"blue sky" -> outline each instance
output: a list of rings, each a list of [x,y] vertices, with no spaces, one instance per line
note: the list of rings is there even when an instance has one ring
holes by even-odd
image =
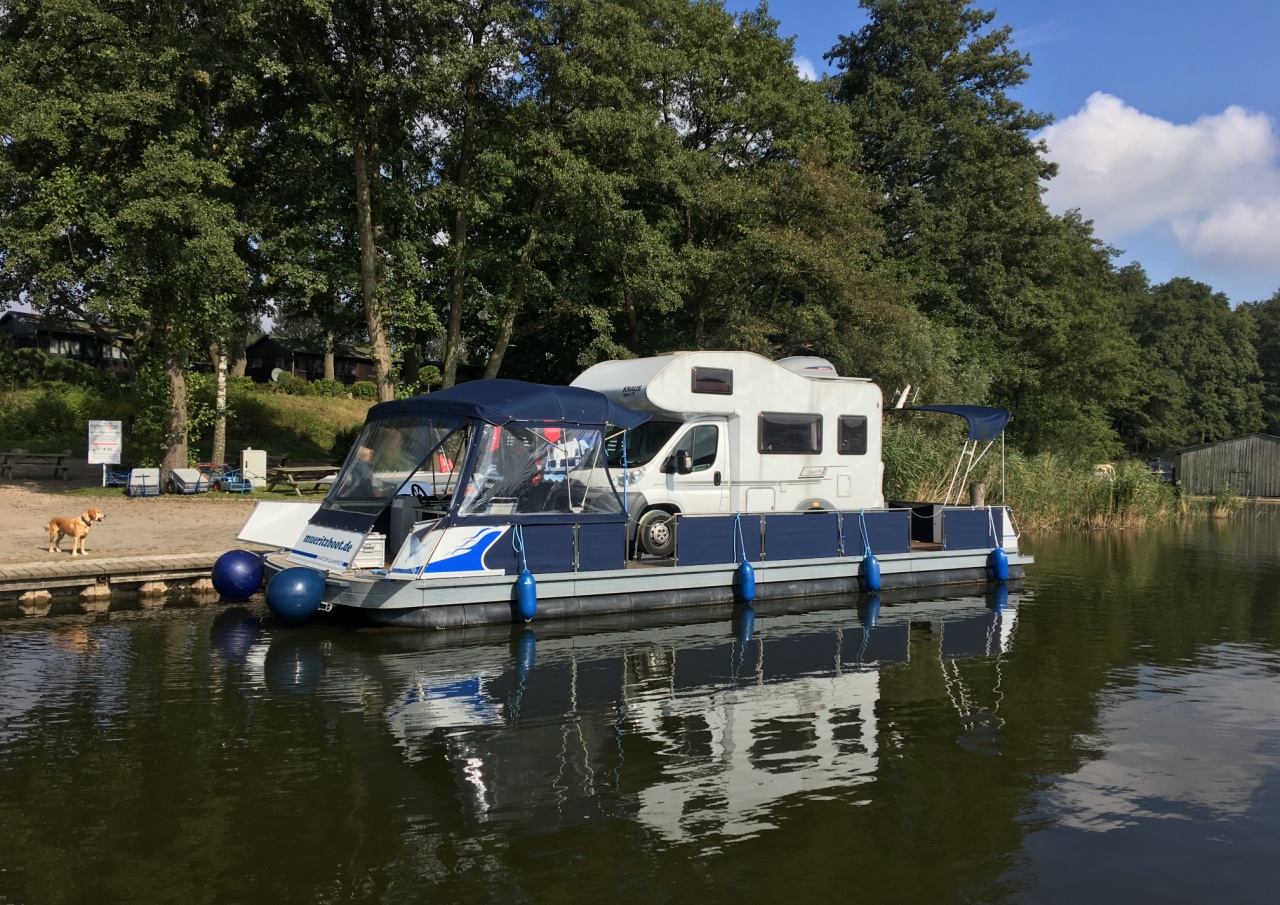
[[[1031,56],[1030,80],[1013,95],[1026,106],[1057,120],[1043,135],[1061,175],[1049,183],[1046,202],[1054,213],[1076,208],[1095,223],[1097,237],[1124,252],[1118,262],[1139,261],[1154,284],[1182,275],[1205,282],[1235,303],[1268,299],[1280,289],[1280,58],[1275,46],[1280,34],[1280,2],[1269,0],[977,0],[975,7],[996,11],[995,23],[1012,25],[1016,48]],[[771,0],[768,10],[780,23],[780,35],[794,36],[797,67],[819,73],[830,71],[822,57],[842,35],[857,32],[868,20],[855,0]],[[743,0],[726,0],[727,9],[738,11],[755,5]]]

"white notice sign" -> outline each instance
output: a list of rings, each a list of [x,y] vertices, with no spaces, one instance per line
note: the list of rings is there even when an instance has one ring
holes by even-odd
[[[121,464],[122,421],[88,421],[88,464]]]

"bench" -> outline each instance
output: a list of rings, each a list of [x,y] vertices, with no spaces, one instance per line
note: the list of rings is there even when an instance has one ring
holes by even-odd
[[[34,466],[53,467],[53,477],[67,480],[71,453],[50,454],[32,453],[16,450],[5,453],[0,453],[0,478],[7,477],[12,479],[14,467]]]
[[[338,470],[336,466],[305,466],[279,467],[268,470],[266,490],[273,490],[279,483],[292,487],[298,496],[302,495],[301,485],[311,484],[311,490],[315,491],[332,484]]]

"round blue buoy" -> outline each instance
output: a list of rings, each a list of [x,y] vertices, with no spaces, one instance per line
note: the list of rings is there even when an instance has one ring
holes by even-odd
[[[736,568],[734,585],[736,596],[739,602],[749,605],[754,601],[756,594],[756,584],[754,570],[750,563],[745,560]]]
[[[516,599],[518,612],[525,622],[530,622],[536,613],[537,604],[536,589],[536,580],[526,567],[521,572],[516,582]]]
[[[1009,565],[1007,555],[1003,549],[997,547],[992,550],[987,558],[987,567],[991,578],[997,582],[1004,582],[1008,580],[1009,574]]]
[[[244,659],[261,635],[261,620],[243,607],[232,607],[215,616],[210,629],[210,644],[227,661],[235,661]]]
[[[527,679],[535,664],[536,654],[536,638],[532,629],[526,627],[521,634],[517,648],[517,670],[519,677],[522,681]]]
[[[303,694],[312,692],[318,684],[324,670],[323,655],[310,640],[299,640],[293,632],[289,634],[293,637],[273,638],[267,649],[263,667],[266,684],[272,692],[287,694]]]
[[[881,590],[882,584],[880,565],[875,555],[871,553],[867,553],[860,566],[860,572],[863,584],[865,590],[873,593]]]
[[[269,581],[266,592],[267,605],[272,614],[285,621],[302,621],[314,615],[322,601],[325,589],[325,573],[305,567],[293,567],[281,571]]]
[[[260,555],[244,550],[232,550],[223,554],[216,560],[211,573],[211,577],[214,587],[224,600],[239,601],[248,599],[260,588],[264,577],[264,568]]]
[[[733,625],[736,639],[740,645],[745,645],[753,639],[755,615],[754,610],[749,606],[743,606],[734,614]]]
[[[858,610],[859,619],[865,629],[872,629],[877,625],[880,612],[881,604],[880,598],[875,594],[871,594],[867,599],[859,605]]]
[[[1007,608],[1009,591],[1006,584],[1000,583],[994,588],[987,601],[988,608],[997,614],[1001,613]]]

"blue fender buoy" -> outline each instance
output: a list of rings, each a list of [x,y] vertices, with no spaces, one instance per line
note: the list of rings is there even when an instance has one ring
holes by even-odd
[[[1006,584],[1000,582],[993,590],[987,601],[988,608],[998,615],[1006,609],[1008,602],[1009,591]]]
[[[1009,564],[1007,555],[1002,548],[997,547],[992,549],[987,558],[987,567],[992,580],[1003,583],[1009,579]]]
[[[755,615],[754,610],[749,606],[744,606],[734,613],[733,626],[736,639],[740,645],[745,645],[753,639]]]
[[[867,553],[860,566],[860,573],[865,590],[874,593],[879,592],[882,586],[882,582],[880,565],[875,555],[871,553]]]
[[[735,595],[740,603],[751,605],[756,597],[756,586],[754,570],[750,563],[744,560],[736,569],[734,581]]]
[[[253,646],[261,637],[261,620],[248,610],[242,607],[232,607],[215,616],[210,629],[210,645],[227,661],[232,662],[245,659]]]
[[[283,620],[292,622],[305,620],[317,612],[325,591],[325,573],[305,567],[292,567],[282,571],[273,577],[268,584],[266,593],[267,605],[272,614]]]
[[[534,667],[536,656],[536,638],[532,629],[525,627],[518,642],[517,653],[517,671],[521,681],[526,680]]]
[[[211,579],[215,589],[223,599],[234,602],[248,599],[261,587],[264,576],[264,568],[260,555],[244,550],[232,550],[221,555],[215,562],[211,572]]]
[[[314,691],[324,671],[323,656],[314,644],[299,640],[296,634],[290,633],[290,638],[273,638],[267,649],[263,666],[266,684],[271,691],[280,694],[308,694]]]
[[[877,626],[881,607],[881,602],[879,596],[875,594],[871,594],[864,602],[859,605],[858,612],[859,619],[865,629],[871,629]]]
[[[536,587],[536,582],[530,571],[526,568],[521,571],[516,583],[516,599],[518,612],[525,622],[531,621],[535,614],[537,606]]]

